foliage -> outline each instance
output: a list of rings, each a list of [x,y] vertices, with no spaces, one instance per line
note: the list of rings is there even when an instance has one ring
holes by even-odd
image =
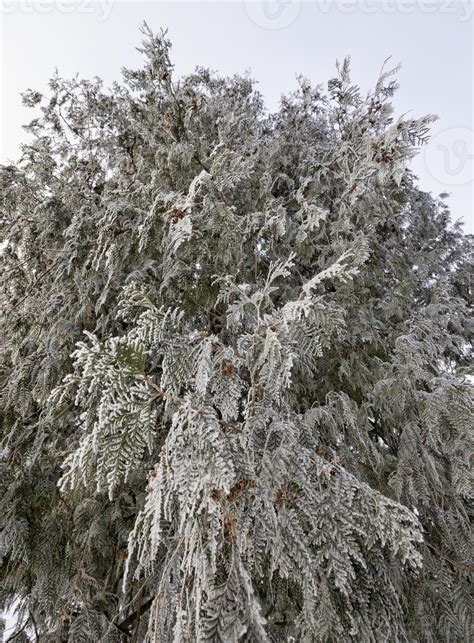
[[[15,166],[0,167],[1,214],[5,237],[2,256],[2,317],[1,604],[17,601],[21,631],[41,641],[472,641],[469,594],[473,550],[469,522],[472,493],[472,388],[469,382],[472,241],[451,219],[444,201],[421,191],[406,165],[426,138],[431,117],[395,120],[391,100],[397,84],[386,71],[366,98],[351,84],[347,59],[324,91],[302,79],[295,94],[283,98],[278,113],[268,115],[249,77],[222,78],[200,67],[186,78],[174,79],[166,34],[155,36],[145,28],[143,69],[123,71],[124,82],[105,92],[100,81],[52,79],[48,98],[30,90],[23,98],[38,114],[28,127],[33,137]]]

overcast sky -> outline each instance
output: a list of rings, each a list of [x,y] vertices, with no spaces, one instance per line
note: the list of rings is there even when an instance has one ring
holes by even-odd
[[[154,31],[167,26],[173,45],[173,56],[178,74],[189,72],[197,65],[207,66],[228,74],[249,70],[256,79],[270,109],[277,108],[280,94],[296,88],[296,75],[301,73],[316,84],[326,82],[334,73],[335,60],[351,54],[354,79],[366,90],[373,86],[384,60],[391,55],[393,63],[402,62],[396,106],[399,113],[409,112],[415,116],[434,112],[440,117],[433,127],[432,142],[412,164],[423,188],[436,193],[449,192],[453,218],[464,218],[469,229],[474,232],[473,197],[473,1],[468,0],[268,0],[264,3],[247,0],[175,2],[127,2],[119,0],[1,0],[1,134],[0,162],[17,159],[19,142],[26,139],[21,127],[29,118],[28,111],[21,107],[19,93],[29,87],[42,90],[56,66],[63,75],[101,76],[107,83],[119,78],[121,66],[139,66],[140,56],[135,49],[140,39],[138,25],[145,19]]]
[[[399,78],[401,87],[395,100],[398,113],[410,112],[414,116],[435,112],[441,118],[433,125],[431,142],[412,164],[423,188],[434,193],[449,192],[453,218],[464,218],[468,230],[474,232],[473,199],[473,0],[298,0],[255,2],[251,0],[175,2],[127,2],[116,0],[0,0],[1,37],[0,42],[0,162],[13,161],[18,155],[18,144],[26,138],[20,126],[29,120],[28,111],[21,107],[19,94],[27,88],[44,89],[56,66],[62,75],[101,76],[107,84],[119,78],[121,66],[139,66],[141,57],[134,48],[140,43],[139,24],[145,19],[152,29],[168,28],[173,47],[173,55],[177,74],[190,72],[196,65],[207,66],[226,74],[249,70],[256,79],[270,109],[277,109],[280,95],[295,88],[297,75],[301,73],[316,84],[325,82],[334,74],[335,60],[351,54],[354,80],[366,91],[373,86],[384,60],[391,55],[393,63],[403,63]]]

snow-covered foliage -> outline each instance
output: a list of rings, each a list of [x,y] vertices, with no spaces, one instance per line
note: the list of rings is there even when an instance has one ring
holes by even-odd
[[[104,92],[100,81],[52,79],[48,98],[30,90],[23,99],[38,111],[29,128],[33,138],[16,166],[0,167],[1,214],[5,237],[2,259],[2,317],[1,604],[19,604],[19,640],[30,630],[38,641],[262,642],[267,641],[471,641],[469,582],[473,570],[469,510],[472,493],[472,388],[468,381],[471,238],[451,222],[445,203],[419,190],[406,164],[426,138],[431,118],[395,119],[390,101],[396,87],[392,72],[385,72],[366,98],[351,84],[347,59],[324,90],[305,81],[269,116],[249,77],[222,78],[198,67],[192,75],[175,80],[166,35],[153,36],[145,27],[144,68],[124,71],[124,82]]]

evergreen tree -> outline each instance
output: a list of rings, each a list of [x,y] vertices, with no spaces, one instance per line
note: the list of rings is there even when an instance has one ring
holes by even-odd
[[[123,82],[106,91],[100,81],[51,79],[49,98],[30,90],[22,97],[38,114],[27,128],[32,136],[16,165],[0,168],[1,217],[4,231],[1,298],[2,311],[1,606],[18,602],[18,641],[220,641],[224,643],[278,641],[472,641],[469,583],[473,568],[471,531],[472,387],[469,382],[472,241],[451,218],[444,200],[421,191],[407,165],[427,136],[432,117],[395,119],[391,102],[396,86],[392,71],[384,72],[367,98],[351,83],[347,59],[324,90],[300,79],[298,91],[282,100],[278,113],[269,114],[249,77],[223,78],[202,68],[179,80],[174,77],[166,34],[155,36],[144,27],[144,67],[123,72]]]

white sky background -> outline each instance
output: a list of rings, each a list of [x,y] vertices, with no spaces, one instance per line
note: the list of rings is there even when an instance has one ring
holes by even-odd
[[[401,86],[395,100],[398,113],[410,112],[413,117],[435,112],[441,119],[434,124],[432,141],[413,163],[412,168],[419,177],[421,187],[434,193],[449,192],[453,219],[463,218],[469,231],[474,233],[473,194],[473,0],[268,0],[264,3],[247,0],[175,2],[104,0],[0,0],[0,162],[11,162],[18,157],[19,143],[26,140],[22,125],[31,118],[31,112],[22,107],[19,94],[27,88],[45,90],[47,82],[57,66],[61,75],[101,76],[107,85],[120,77],[120,66],[140,66],[140,54],[134,49],[140,43],[139,24],[145,19],[152,29],[169,28],[177,74],[189,73],[197,65],[213,68],[226,75],[248,70],[257,80],[270,110],[277,109],[280,95],[296,88],[296,76],[301,73],[315,84],[324,83],[335,74],[335,60],[351,54],[353,78],[366,91],[374,85],[384,60],[391,55],[393,64],[403,63],[399,78]]]
[[[335,61],[350,53],[354,80],[366,91],[373,86],[384,60],[391,55],[393,64],[403,63],[399,78],[401,86],[395,100],[398,113],[410,112],[413,117],[435,112],[441,118],[433,126],[431,144],[413,161],[412,168],[419,177],[421,187],[436,194],[448,192],[453,219],[463,218],[469,231],[474,232],[473,195],[473,0],[268,0],[264,3],[253,0],[175,1],[73,0],[1,0],[1,64],[0,163],[18,158],[18,144],[26,138],[21,126],[31,118],[30,112],[21,106],[19,94],[27,88],[44,89],[56,66],[62,75],[101,76],[107,85],[120,77],[120,66],[140,66],[140,55],[135,49],[141,38],[137,27],[145,19],[152,29],[169,28],[177,74],[190,72],[197,65],[210,67],[226,74],[249,70],[256,79],[270,109],[277,109],[280,94],[296,89],[296,76],[301,73],[315,84],[324,83],[334,75]]]

